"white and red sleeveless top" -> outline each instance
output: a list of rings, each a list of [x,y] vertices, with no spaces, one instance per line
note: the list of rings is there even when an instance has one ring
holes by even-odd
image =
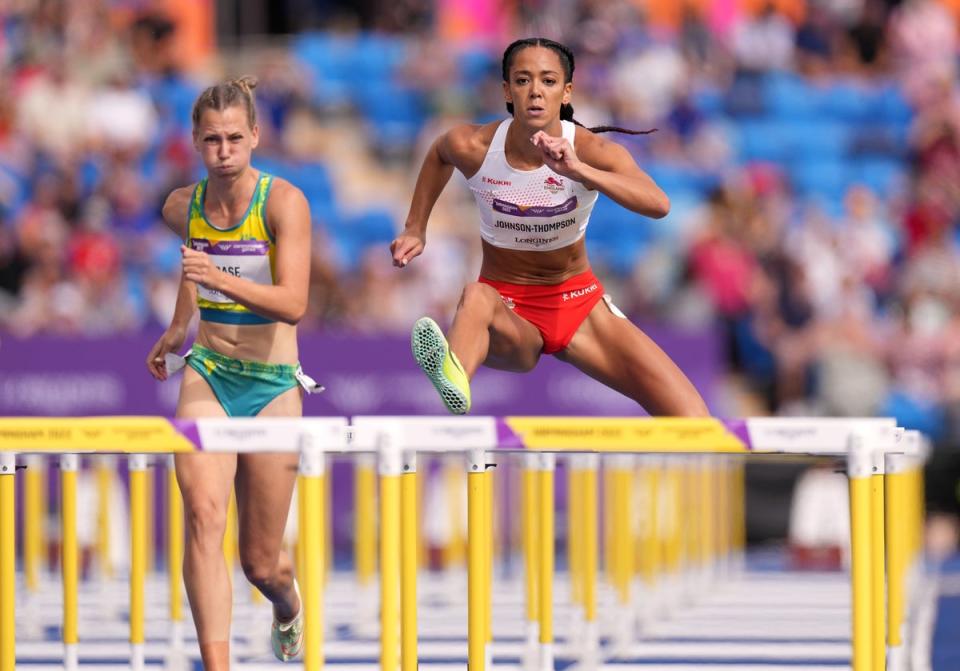
[[[587,189],[580,183],[558,174],[545,165],[535,170],[518,170],[508,165],[505,154],[505,141],[512,118],[499,124],[480,170],[467,181],[477,203],[481,220],[481,236],[486,242],[500,248],[533,251],[548,251],[563,248],[578,241],[585,233],[592,209],[598,197],[597,191]],[[562,135],[574,147],[575,123],[562,120]]]

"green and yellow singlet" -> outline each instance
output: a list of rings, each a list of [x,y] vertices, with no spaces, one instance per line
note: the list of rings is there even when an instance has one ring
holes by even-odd
[[[209,223],[203,211],[207,186],[206,177],[197,184],[192,197],[189,211],[186,244],[189,248],[207,253],[213,262],[221,271],[264,285],[274,285],[276,249],[275,239],[266,222],[265,208],[274,177],[261,172],[257,185],[246,212],[239,223],[224,230]],[[201,320],[231,324],[267,324],[275,321],[255,313],[221,293],[198,285],[198,302]]]

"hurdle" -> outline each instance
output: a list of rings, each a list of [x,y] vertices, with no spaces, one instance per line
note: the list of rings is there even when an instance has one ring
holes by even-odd
[[[851,500],[852,661],[855,671],[903,665],[910,640],[905,629],[906,613],[919,568],[923,443],[918,433],[899,431],[891,419],[752,419],[735,422],[680,419],[469,417],[354,417],[350,428],[344,418],[175,420],[159,418],[0,418],[0,624],[0,671],[14,668],[14,477],[17,455],[59,452],[69,468],[71,455],[100,452],[126,453],[131,460],[131,659],[133,668],[143,668],[142,576],[146,565],[142,524],[146,455],[173,452],[300,451],[301,583],[306,621],[304,667],[323,668],[323,621],[321,596],[325,558],[324,453],[345,453],[360,461],[375,453],[380,480],[380,528],[381,669],[412,671],[417,664],[416,593],[417,539],[416,516],[417,454],[462,454],[468,497],[468,658],[471,671],[491,666],[492,491],[489,467],[500,455],[523,454],[523,545],[526,562],[527,640],[536,642],[536,669],[553,669],[554,475],[558,456],[570,464],[571,495],[579,502],[572,520],[571,578],[584,623],[584,649],[596,651],[596,609],[598,464],[613,459],[612,515],[622,513],[634,481],[653,483],[648,490],[664,492],[657,524],[670,531],[657,536],[646,531],[615,543],[610,573],[619,594],[646,583],[659,571],[668,577],[656,599],[667,604],[685,591],[678,574],[684,559],[690,563],[693,587],[703,582],[718,560],[743,550],[743,522],[723,523],[721,513],[743,505],[742,473],[719,465],[713,478],[703,456],[805,454],[846,458]],[[685,502],[695,511],[696,528],[681,528],[680,482],[700,485],[699,495]],[[75,660],[77,640],[66,640],[70,613],[64,608],[64,662]],[[622,530],[631,523],[619,516],[614,524]],[[694,461],[671,462],[676,455],[690,456]],[[177,622],[171,590],[171,621]],[[721,503],[708,511],[711,498]],[[171,525],[170,536],[183,533]],[[63,569],[65,591],[69,567]]]
[[[485,557],[489,555],[491,540],[484,519],[488,503],[482,479],[488,453],[527,452],[527,465],[539,474],[524,478],[524,501],[538,509],[538,541],[527,537],[533,523],[525,513],[524,555],[529,565],[526,584],[528,618],[535,611],[537,622],[527,630],[528,641],[535,630],[539,645],[537,669],[553,669],[553,478],[556,454],[590,453],[626,458],[633,454],[652,453],[831,456],[846,459],[850,489],[851,519],[852,669],[859,671],[887,668],[888,645],[892,666],[903,662],[904,564],[916,570],[919,551],[918,465],[922,462],[919,434],[898,429],[893,419],[835,419],[761,418],[725,423],[714,419],[532,418],[468,418],[354,417],[354,448],[371,450],[379,440],[388,442],[396,452],[465,452],[468,477],[468,665],[471,670],[484,670],[490,665],[489,616],[489,575]],[[699,467],[687,476],[701,484],[699,533],[686,534],[691,555],[705,572],[716,551],[742,550],[744,529],[732,524],[721,534],[704,511],[713,489],[705,468]],[[630,541],[617,542],[610,567],[622,603],[629,594],[633,549]],[[629,505],[630,465],[628,460],[616,462],[611,495],[615,516]],[[911,470],[911,495],[904,492],[905,482],[893,483],[894,502],[884,505],[885,465],[889,457],[897,467]],[[734,475],[720,488],[722,501],[743,503],[742,475]],[[581,596],[589,593],[591,568],[581,571],[591,557],[582,556],[574,563]],[[675,566],[677,554],[669,542],[663,554]],[[592,615],[590,599],[584,596],[584,612]],[[894,557],[893,572],[885,566],[886,556]],[[590,547],[593,530],[587,529],[585,547]],[[624,521],[619,518],[614,524],[623,535]],[[396,618],[391,618],[383,626],[396,627]],[[885,591],[895,595],[888,607]],[[383,574],[392,581],[395,571]],[[383,641],[397,640],[394,633]],[[385,671],[396,667],[382,664]],[[392,595],[394,586],[384,587]],[[906,497],[907,505],[897,506]]]

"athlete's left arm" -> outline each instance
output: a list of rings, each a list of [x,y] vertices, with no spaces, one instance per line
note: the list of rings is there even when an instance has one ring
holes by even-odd
[[[653,179],[638,166],[631,155],[623,146],[603,138],[585,129],[577,127],[575,150],[565,138],[551,136],[541,132],[534,135],[532,139],[543,152],[545,164],[557,173],[579,182],[590,189],[598,190],[626,208],[643,215],[654,218],[661,218],[669,212],[670,206],[669,198],[656,184]]]
[[[311,246],[311,223],[308,203],[300,190],[287,182],[277,178],[272,187],[267,208],[268,223],[276,238],[276,271],[273,285],[264,285],[220,271],[210,260],[207,254],[185,248],[183,265],[186,278],[222,293],[256,313],[271,319],[291,324],[298,323],[306,311],[309,281]]]

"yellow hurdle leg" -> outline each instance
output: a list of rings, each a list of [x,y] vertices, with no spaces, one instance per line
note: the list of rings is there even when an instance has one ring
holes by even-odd
[[[323,565],[325,561],[324,543],[325,539],[325,499],[324,494],[325,454],[320,450],[311,446],[301,450],[300,466],[301,488],[299,493],[303,514],[298,521],[300,544],[303,548],[303,573],[301,579],[301,595],[303,599],[304,625],[304,668],[310,671],[318,671],[323,668]]]
[[[417,500],[417,458],[415,452],[404,452],[403,475],[401,475],[401,507],[400,511],[401,531],[400,603],[401,607],[401,671],[416,671],[418,667],[417,634],[417,577],[419,544],[418,539]]]
[[[146,563],[145,571],[147,575],[153,573],[154,569],[155,550],[154,527],[154,500],[155,470],[147,470],[145,480],[145,510],[144,514],[146,534],[145,537],[145,553]]]
[[[699,475],[700,509],[699,513],[701,546],[701,567],[703,579],[709,581],[713,575],[713,564],[715,548],[715,522],[714,517],[716,502],[713,473],[713,458],[709,455],[702,455],[698,470]]]
[[[24,544],[23,557],[25,582],[28,592],[35,593],[38,589],[41,564],[43,560],[43,530],[45,523],[42,508],[45,462],[41,455],[27,455],[24,460],[26,464],[26,470],[24,476],[24,514],[22,535]]]
[[[555,454],[541,453],[540,457],[539,518],[540,516],[539,550],[540,566],[539,570],[540,624],[540,639],[541,647],[540,670],[545,671],[552,671],[554,667],[553,632],[553,588],[554,566],[554,488]]]
[[[322,579],[324,590],[329,581],[329,574],[334,564],[333,512],[332,463],[328,465],[324,455],[325,467],[323,498],[324,517],[322,521],[324,530],[323,543],[324,555]],[[326,475],[329,470],[330,476]]]
[[[636,559],[634,536],[633,491],[635,460],[632,455],[617,454],[612,457],[613,466],[612,473],[614,488],[613,530],[614,536],[616,585],[619,606],[617,631],[615,637],[619,644],[627,643],[632,637],[634,621],[630,602],[631,598],[631,585],[635,573]]]
[[[582,479],[582,499],[583,503],[582,522],[582,586],[585,623],[583,642],[584,654],[588,657],[595,655],[599,648],[599,638],[597,620],[597,597],[596,593],[598,549],[597,489],[599,454],[588,454],[583,456],[584,468]]]
[[[425,535],[419,532],[420,525],[423,518],[423,505],[425,489],[428,477],[417,477],[416,482],[416,507],[415,516],[418,525],[417,542],[417,567],[419,571],[428,567],[429,559],[428,549]],[[430,475],[430,461],[428,460],[424,469],[423,469],[426,476]]]
[[[538,542],[539,524],[537,515],[538,501],[538,478],[539,454],[523,454],[522,485],[522,543],[525,571],[526,626],[527,654],[537,652],[539,643],[538,588],[539,547]]]
[[[15,551],[16,529],[15,502],[15,478],[16,464],[15,455],[11,452],[0,452],[0,671],[15,671]]]
[[[305,498],[303,494],[304,483],[302,474],[298,473],[296,481],[295,489],[297,497],[297,537],[295,551],[295,569],[296,575],[301,576],[300,581],[300,585],[301,589],[306,589],[305,580],[306,569],[303,557],[304,553],[304,537],[302,524],[306,516],[305,507]]]
[[[110,555],[111,551],[110,540],[110,495],[115,464],[115,459],[113,455],[98,455],[96,459],[97,463],[96,472],[98,513],[97,518],[97,553],[98,565],[101,579],[110,580],[113,576],[113,569]]]
[[[171,624],[171,648],[175,651],[182,651],[184,646],[182,590],[182,570],[184,547],[184,517],[182,496],[177,481],[173,455],[167,455],[167,553],[169,615]]]
[[[603,543],[603,557],[604,573],[607,583],[613,587],[616,587],[616,554],[614,529],[614,485],[613,470],[611,465],[612,455],[607,455],[602,462],[602,475],[603,517],[602,521]]]
[[[567,559],[569,570],[571,597],[572,604],[582,607],[583,602],[582,593],[582,569],[581,565],[582,551],[582,542],[580,538],[582,507],[581,479],[582,470],[578,455],[570,455],[567,459],[567,490],[568,494],[567,517]]]
[[[392,441],[381,444],[379,459],[380,491],[380,575],[381,597],[380,601],[381,643],[380,663],[381,671],[396,671],[398,666],[400,611],[400,480],[402,469],[402,457],[396,445]]]
[[[884,671],[886,664],[886,631],[884,543],[884,454],[878,450],[874,452],[874,469],[870,479],[871,509],[871,555],[872,649],[873,670]]]
[[[235,491],[232,487],[228,503],[226,525],[222,545],[222,549],[232,592],[233,581],[237,554],[237,542],[238,538],[237,521],[237,508]]]
[[[884,536],[886,551],[887,589],[887,638],[890,668],[895,669],[904,668],[906,661],[902,629],[904,619],[906,559],[907,555],[905,531],[905,519],[906,513],[904,495],[904,471],[906,467],[906,457],[898,454],[887,454],[886,458],[884,482],[885,530]]]
[[[376,570],[376,523],[375,506],[376,496],[376,482],[375,461],[372,455],[359,455],[355,462],[355,492],[354,496],[355,508],[354,562],[357,582],[362,587],[368,587],[373,584]]]
[[[129,596],[130,606],[130,625],[131,669],[144,669],[144,643],[145,639],[144,624],[145,598],[144,587],[147,564],[147,521],[146,516],[147,482],[147,457],[143,454],[134,454],[129,456],[130,500],[130,532],[131,554]]]
[[[60,461],[61,473],[61,562],[63,597],[63,625],[64,669],[76,669],[78,665],[77,647],[78,639],[78,549],[77,526],[77,471],[79,467],[78,455],[73,454],[63,454]]]
[[[470,451],[467,461],[468,523],[467,531],[468,585],[468,668],[472,671],[484,671],[486,663],[486,616],[485,612],[486,598],[483,592],[486,581],[485,541],[483,537],[485,525],[484,492],[485,453],[481,450]]]
[[[493,470],[487,469],[483,473],[484,491],[484,532],[483,539],[485,544],[484,553],[486,564],[484,575],[484,586],[483,590],[486,643],[485,650],[486,668],[492,668],[492,597],[494,536],[493,517]]]
[[[850,494],[851,534],[852,629],[852,671],[873,671],[872,655],[872,610],[871,501],[871,482],[872,458],[870,449],[865,445],[861,436],[852,436],[848,459],[848,471]]]

